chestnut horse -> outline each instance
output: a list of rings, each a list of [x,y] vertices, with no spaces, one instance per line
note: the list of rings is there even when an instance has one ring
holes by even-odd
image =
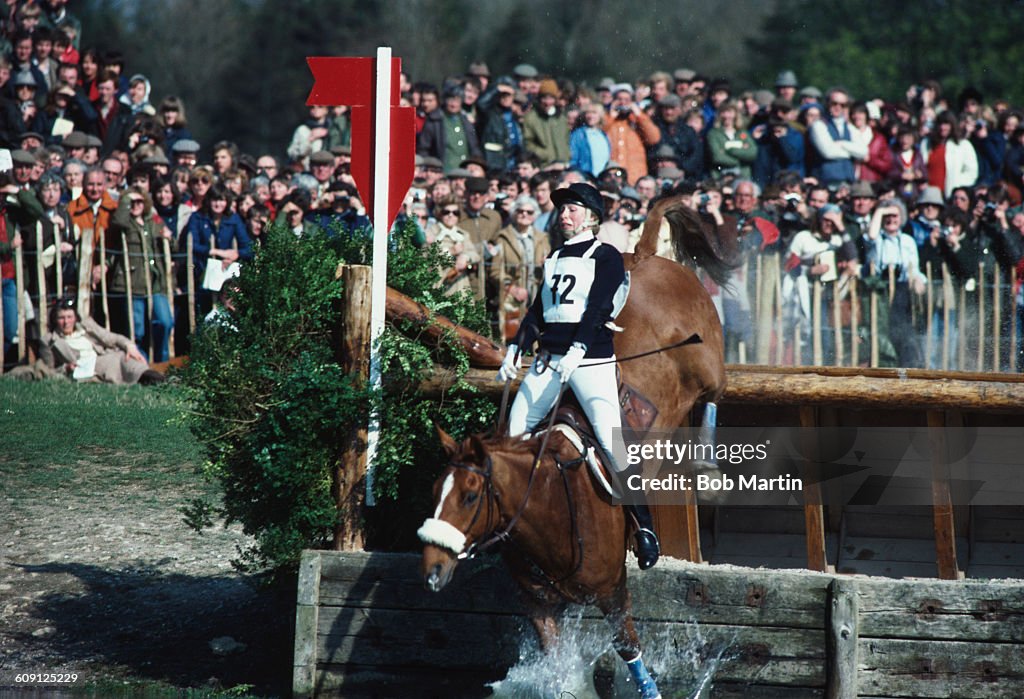
[[[441,430],[437,430],[450,463],[434,486],[435,512],[418,531],[424,546],[421,570],[427,589],[438,592],[449,582],[459,559],[502,541],[501,553],[516,581],[525,592],[531,620],[543,648],[550,648],[557,638],[556,612],[563,603],[595,604],[614,627],[614,648],[627,663],[643,699],[661,696],[641,660],[641,646],[633,623],[625,564],[629,533],[623,511],[593,481],[588,469],[580,466],[580,454],[562,434],[553,432],[542,455],[542,437],[527,439],[473,436],[459,444]],[[696,402],[716,402],[725,388],[722,332],[716,309],[693,269],[654,254],[662,219],[668,220],[678,260],[701,265],[713,279],[723,284],[731,266],[721,255],[711,230],[696,213],[677,200],[661,200],[651,211],[635,253],[624,255],[626,268],[632,272],[629,300],[615,322],[625,329],[614,340],[619,359],[673,346],[621,364],[623,380],[644,394],[659,411],[652,428],[672,430],[682,425]],[[694,333],[701,337],[700,344],[681,344]]]

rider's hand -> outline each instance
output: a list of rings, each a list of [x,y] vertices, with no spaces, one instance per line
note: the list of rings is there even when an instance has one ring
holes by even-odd
[[[580,365],[584,357],[586,350],[580,345],[574,344],[560,361],[557,368],[560,374],[560,379],[563,384],[567,382],[572,374]]]
[[[506,355],[498,372],[497,379],[504,382],[515,378],[521,365],[521,357],[518,345],[512,344],[508,346]]]

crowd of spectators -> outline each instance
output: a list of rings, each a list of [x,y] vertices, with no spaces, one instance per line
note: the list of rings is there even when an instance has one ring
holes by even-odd
[[[915,298],[943,269],[954,291],[942,294],[927,328],[936,336],[973,339],[995,311],[971,301],[989,290],[1005,317],[997,369],[1013,366],[1022,300],[1024,213],[1020,210],[1024,171],[1024,131],[1020,113],[1004,99],[986,99],[973,88],[948,96],[937,82],[914,84],[898,102],[801,84],[793,70],[779,72],[772,89],[734,90],[729,80],[682,68],[631,81],[609,76],[590,87],[522,63],[499,77],[476,61],[464,73],[432,85],[401,74],[402,101],[416,110],[416,176],[396,225],[415,221],[421,242],[439,243],[453,258],[439,281],[451,292],[470,290],[488,303],[496,333],[509,336],[538,285],[537,265],[562,242],[550,192],[577,181],[592,181],[604,194],[606,218],[600,237],[627,252],[635,242],[651,202],[670,191],[700,211],[740,265],[727,288],[710,287],[723,318],[730,361],[754,345],[758,283],[751,272],[758,258],[777,258],[780,326],[771,326],[786,362],[809,362],[813,282],[827,284],[825,300],[887,289],[888,360],[906,366],[939,366],[936,343],[927,341]],[[9,3],[0,48],[0,142],[11,155],[0,181],[5,206],[0,226],[5,358],[11,363],[16,343],[39,344],[48,311],[33,294],[41,269],[52,301],[78,289],[81,240],[90,238],[95,252],[87,261],[92,288],[110,295],[107,309],[92,303],[92,318],[133,341],[148,362],[167,360],[171,337],[178,355],[187,351],[190,314],[201,321],[215,306],[218,285],[254,255],[270,222],[280,221],[297,235],[348,234],[370,225],[349,170],[349,124],[346,106],[312,105],[281,153],[244,154],[234,142],[199,143],[190,131],[185,102],[130,70],[120,52],[91,49],[64,0]],[[43,264],[26,264],[25,337],[20,337],[13,251],[17,248]],[[861,342],[869,320],[844,319],[848,342]],[[185,257],[191,249],[195,293],[189,297]],[[164,247],[175,256],[175,271],[164,274]],[[826,361],[838,351],[828,344]]]

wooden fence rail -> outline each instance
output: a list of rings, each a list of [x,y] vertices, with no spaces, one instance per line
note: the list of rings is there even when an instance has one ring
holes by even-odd
[[[681,659],[688,649],[707,659],[726,646],[725,660],[714,672],[714,696],[818,698],[876,697],[1007,697],[1024,695],[1024,671],[1018,662],[1024,647],[1024,584],[1012,582],[901,581],[870,577],[701,565],[669,560],[648,571],[629,570],[629,583],[642,641],[650,647],[668,641],[677,651],[654,667],[665,696],[689,695],[692,678]],[[418,555],[306,551],[300,568],[293,678],[294,696],[396,696],[428,692],[462,696],[500,677],[519,659],[524,639],[533,636],[504,565],[492,557],[461,563],[448,587],[438,593],[425,592],[420,581]],[[583,611],[583,628],[610,634],[609,628],[593,608]]]

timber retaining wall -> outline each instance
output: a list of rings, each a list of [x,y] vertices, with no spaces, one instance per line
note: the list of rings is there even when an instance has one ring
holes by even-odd
[[[711,697],[968,697],[976,699],[1024,696],[1024,582],[909,580],[703,565],[664,558],[654,570],[629,570],[635,615],[643,637],[691,639],[695,621],[708,648],[728,645],[730,649],[715,675]],[[532,634],[502,563],[494,557],[460,563],[450,584],[441,593],[428,593],[421,585],[418,554],[307,551],[303,556],[299,581],[293,688],[296,697],[327,696],[486,696],[485,682],[501,678],[518,659],[524,634]],[[583,622],[604,624],[595,608],[587,609]],[[667,697],[689,688],[662,686]]]

